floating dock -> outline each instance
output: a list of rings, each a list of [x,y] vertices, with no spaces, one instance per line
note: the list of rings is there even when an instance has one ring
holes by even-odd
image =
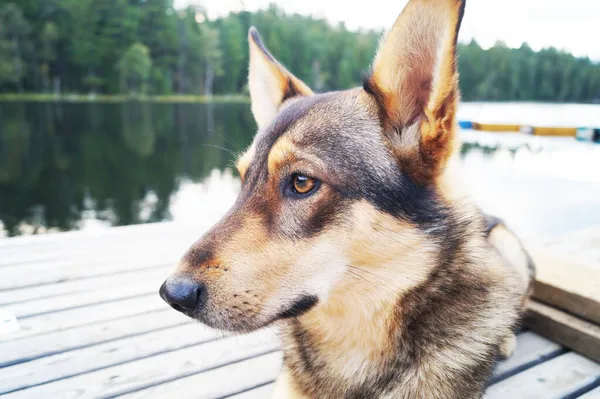
[[[579,140],[600,143],[600,128],[588,127],[559,127],[535,126],[512,124],[503,124],[481,123],[472,121],[460,120],[458,125],[463,129],[469,129],[481,131],[502,133],[503,132],[519,132],[525,134],[539,136],[548,136],[573,137]]]

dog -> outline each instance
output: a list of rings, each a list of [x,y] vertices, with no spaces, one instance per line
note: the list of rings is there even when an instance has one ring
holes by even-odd
[[[256,29],[251,28],[248,35],[250,52],[249,83],[252,111],[259,129],[251,145],[236,163],[243,184],[238,198],[228,213],[184,254],[175,271],[160,288],[161,297],[177,310],[213,328],[237,332],[249,332],[273,324],[279,326],[283,350],[283,366],[274,388],[274,398],[481,398],[497,359],[509,356],[516,344],[515,333],[531,290],[534,266],[517,237],[498,219],[485,215],[466,195],[456,174],[458,141],[456,112],[459,96],[456,57],[457,36],[464,12],[465,0],[410,0],[389,32],[384,36],[362,88],[317,94],[278,62],[263,44]]]

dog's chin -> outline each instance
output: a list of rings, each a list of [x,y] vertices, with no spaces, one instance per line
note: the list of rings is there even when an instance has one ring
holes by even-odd
[[[253,317],[244,317],[244,315],[231,315],[218,312],[203,311],[199,312],[187,312],[186,315],[212,328],[224,331],[240,333],[249,333],[268,326],[276,322],[298,317],[303,315],[315,307],[318,303],[318,298],[313,295],[303,295],[297,300],[277,313],[270,317],[261,318]]]

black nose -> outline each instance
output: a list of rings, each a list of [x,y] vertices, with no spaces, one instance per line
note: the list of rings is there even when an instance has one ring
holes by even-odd
[[[159,293],[162,299],[175,309],[181,312],[194,309],[197,305],[202,291],[201,285],[188,277],[174,276],[167,279],[160,288]]]

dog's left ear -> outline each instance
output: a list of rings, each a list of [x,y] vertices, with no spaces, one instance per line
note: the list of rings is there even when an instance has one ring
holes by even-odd
[[[259,128],[263,127],[270,123],[274,118],[281,104],[285,101],[296,96],[307,96],[313,94],[312,90],[304,83],[292,74],[275,59],[265,47],[256,28],[250,27],[248,37],[250,54],[249,75],[249,87],[252,105],[251,105],[252,111]]]
[[[372,67],[372,75],[365,81],[364,89],[375,97],[379,107],[382,126],[401,167],[419,182],[427,184],[440,174],[454,150],[456,117],[456,110],[459,97],[456,61],[456,42],[466,0],[410,0],[405,8],[381,43]]]

